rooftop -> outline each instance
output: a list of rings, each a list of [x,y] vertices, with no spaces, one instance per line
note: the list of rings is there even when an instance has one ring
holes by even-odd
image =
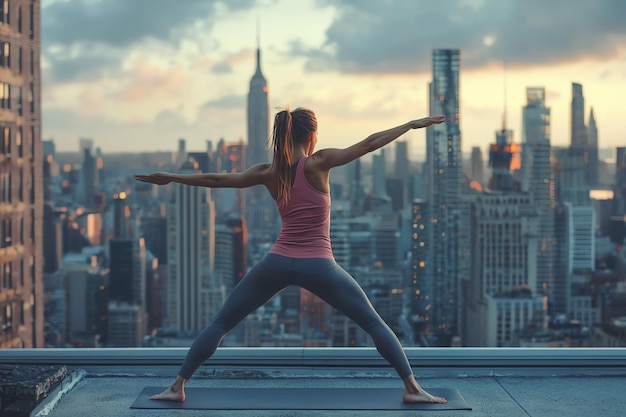
[[[438,416],[507,416],[593,416],[601,417],[622,416],[626,405],[626,349],[596,348],[557,349],[481,348],[406,348],[407,353],[419,382],[426,388],[457,388],[473,411],[426,411],[419,415]],[[207,410],[139,410],[129,408],[143,389],[150,386],[168,386],[186,352],[186,348],[140,349],[37,349],[0,351],[0,364],[67,365],[71,375],[37,411],[38,415],[71,417],[76,416],[207,416]],[[254,388],[397,388],[400,400],[403,386],[395,374],[373,348],[220,348],[211,360],[200,368],[187,387]],[[210,410],[210,416],[354,416],[416,416],[416,411],[287,410]]]

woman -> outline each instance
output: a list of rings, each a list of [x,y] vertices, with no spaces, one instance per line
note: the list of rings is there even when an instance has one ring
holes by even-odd
[[[279,236],[267,255],[251,269],[235,288],[213,320],[193,343],[173,384],[163,392],[150,398],[160,400],[185,401],[184,387],[197,368],[215,352],[223,337],[248,315],[289,285],[297,285],[310,291],[352,319],[372,337],[378,351],[395,369],[404,382],[403,401],[409,403],[427,402],[446,403],[444,398],[434,397],[421,388],[413,376],[408,360],[396,336],[380,317],[357,282],[334,261],[330,241],[330,196],[329,175],[332,168],[346,164],[393,141],[409,130],[427,127],[445,121],[443,116],[429,117],[413,121],[371,135],[362,141],[344,149],[325,149],[314,152],[317,141],[317,119],[311,110],[299,108],[291,112],[287,109],[276,113],[272,135],[273,163],[256,165],[241,173],[226,174],[208,173],[186,175],[163,173],[134,176],[137,180],[162,185],[174,182],[195,186],[242,188],[263,184],[276,202],[282,221],[282,228]]]

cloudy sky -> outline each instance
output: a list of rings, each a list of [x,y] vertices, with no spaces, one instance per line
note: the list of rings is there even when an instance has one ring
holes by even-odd
[[[78,138],[91,137],[104,152],[175,150],[178,138],[185,138],[189,150],[203,150],[206,140],[246,141],[246,97],[255,66],[258,20],[263,72],[269,83],[271,116],[279,106],[307,106],[317,111],[320,127],[320,146],[346,146],[374,132],[428,114],[427,87],[430,78],[432,49],[461,48],[461,126],[464,151],[479,145],[484,151],[502,125],[502,116],[506,105],[508,127],[514,129],[514,140],[521,140],[521,113],[527,86],[545,86],[548,106],[552,109],[552,144],[557,146],[569,144],[569,114],[572,81],[583,84],[587,116],[592,105],[599,128],[600,147],[609,148],[626,145],[625,123],[626,66],[626,1],[620,0],[412,0],[42,0],[42,76],[43,138],[54,139],[59,151],[78,150]],[[416,158],[424,153],[424,133],[412,132],[405,135]]]

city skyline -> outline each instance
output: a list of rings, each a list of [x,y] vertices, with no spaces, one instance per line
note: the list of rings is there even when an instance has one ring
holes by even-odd
[[[554,2],[546,5],[533,2],[473,0],[447,2],[442,5],[401,1],[382,7],[377,2],[361,4],[358,9],[345,2],[319,2],[254,1],[237,3],[189,1],[184,8],[170,2],[154,8],[141,1],[120,5],[113,1],[92,3],[49,0],[42,3],[43,138],[54,138],[58,151],[74,151],[79,137],[92,137],[105,152],[175,149],[178,138],[186,138],[190,149],[204,149],[204,140],[246,141],[246,94],[255,66],[257,21],[265,75],[269,84],[270,118],[279,106],[308,106],[317,112],[320,123],[320,147],[348,145],[374,131],[426,114],[432,49],[460,48],[462,61],[460,88],[464,155],[478,145],[484,152],[500,123],[507,99],[507,127],[513,130],[513,140],[521,144],[521,119],[527,86],[546,87],[547,104],[552,110],[552,146],[569,146],[571,82],[583,84],[588,115],[592,105],[598,126],[599,148],[615,148],[623,142],[618,106],[613,106],[615,90],[626,87],[626,28],[619,21],[621,3],[605,0],[603,7],[587,0],[574,9]],[[425,155],[425,142],[423,132],[408,134],[411,155]],[[532,18],[536,15],[553,15],[566,16],[558,21]],[[105,30],[111,20],[120,23],[121,31]],[[141,12],[142,25],[132,20]]]

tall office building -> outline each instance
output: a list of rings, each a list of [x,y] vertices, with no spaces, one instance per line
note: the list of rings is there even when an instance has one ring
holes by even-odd
[[[555,237],[557,241],[555,261],[555,272],[554,301],[552,309],[555,314],[566,314],[570,317],[576,317],[585,301],[589,296],[589,292],[580,290],[589,286],[591,275],[595,269],[596,253],[595,231],[596,227],[596,216],[595,209],[590,205],[579,205],[568,202],[558,205],[555,218]]]
[[[41,133],[40,80],[40,0],[15,0],[4,1],[0,13],[0,98],[0,203],[0,221],[1,225],[0,248],[0,316],[3,330],[0,335],[0,348],[44,347],[43,316],[43,167]]]
[[[395,160],[394,173],[395,177],[401,178],[405,178],[409,175],[411,170],[410,168],[409,149],[407,141],[395,141]]]
[[[176,155],[175,164],[178,168],[179,167],[187,160],[188,156],[186,148],[186,141],[183,137],[178,140],[178,149]]]
[[[208,322],[209,312],[214,306],[206,304],[209,299],[206,292],[212,287],[215,247],[215,214],[214,205],[208,188],[188,186],[174,183],[171,200],[167,212],[168,245],[167,250],[168,261],[167,306],[169,324],[179,331],[186,332],[200,332]],[[185,161],[180,172],[187,174],[197,173],[196,167],[189,161]]]
[[[373,196],[378,199],[388,199],[386,188],[386,169],[385,152],[382,148],[379,153],[372,156],[372,166],[373,188]]]
[[[109,278],[106,270],[83,253],[71,253],[64,257],[59,273],[63,280],[63,287],[66,300],[66,331],[65,340],[74,346],[98,347],[107,341],[107,313]]]
[[[118,239],[125,238],[135,237],[134,228],[134,221],[131,215],[131,209],[127,199],[127,194],[123,191],[113,195],[113,237]]]
[[[489,165],[493,171],[488,183],[489,190],[500,190],[513,191],[517,186],[513,179],[511,172],[511,164],[514,154],[517,150],[516,145],[512,142],[513,131],[504,128],[496,132],[496,143],[490,146],[489,161]]]
[[[428,237],[432,235],[428,230],[432,225],[429,213],[430,208],[427,201],[417,199],[412,202],[412,224],[410,270],[410,276],[407,286],[408,309],[410,313],[408,320],[412,328],[413,344],[425,345],[429,344],[424,340],[425,332],[431,332],[427,325],[433,318],[432,300],[429,295],[434,293],[433,286],[435,281],[428,274],[429,269],[426,264],[431,257],[430,253],[432,240]]]
[[[260,47],[257,47],[256,62],[256,70],[250,81],[247,108],[248,143],[245,163],[247,168],[257,164],[271,162],[267,150],[269,134],[269,103],[267,82],[261,70],[261,56]],[[263,186],[256,186],[248,189],[245,194],[246,201],[245,208],[246,221],[250,230],[254,233],[263,229],[271,229],[276,225],[277,217],[271,199]]]
[[[528,87],[527,92],[527,105],[523,108],[522,157],[522,190],[529,192],[540,214],[539,237],[540,241],[537,247],[537,277],[536,288],[530,289],[538,295],[546,295],[550,299],[554,284],[553,260],[554,252],[554,211],[555,207],[554,190],[554,178],[551,161],[550,109],[545,106],[545,87]]]
[[[591,188],[592,187],[599,185],[598,178],[599,174],[598,167],[599,162],[598,149],[598,131],[593,108],[590,109],[589,122],[587,130],[588,146],[589,170],[588,182]]]
[[[224,219],[222,223],[215,225],[215,260],[214,273],[222,275],[222,281],[229,290],[239,283],[247,271],[247,231],[245,219],[241,217],[234,216]]]
[[[578,83],[572,83],[571,119],[571,147],[579,149],[586,150],[588,146],[587,132],[584,118],[585,102],[582,85]]]
[[[470,171],[471,180],[476,181],[482,185],[484,182],[483,161],[482,152],[480,147],[472,147],[471,158],[471,173]]]
[[[462,165],[462,150],[460,126],[460,49],[433,49],[432,61],[433,79],[429,89],[430,115],[444,115],[447,122],[427,128],[427,168],[429,181],[427,196],[432,224],[428,240],[432,248],[427,264],[427,279],[433,279],[433,293],[429,295],[432,300],[432,320],[428,324],[437,341],[432,342],[442,345],[450,345],[452,337],[459,333],[460,313],[459,309],[461,278],[467,276],[460,261],[460,249],[466,236],[462,228],[465,211],[461,196],[463,174]]]
[[[144,313],[147,310],[146,305],[146,250],[143,238],[113,238],[109,242],[110,274],[110,300],[139,306]]]
[[[221,172],[236,173],[245,171],[246,167],[246,161],[245,157],[247,147],[243,142],[226,144],[225,153],[221,159]],[[220,215],[226,214],[228,216],[236,215],[241,216],[245,216],[245,208],[246,202],[245,200],[244,189],[220,189],[221,203],[221,210],[217,213]],[[262,189],[263,197],[267,196],[266,190]]]
[[[588,200],[579,198],[589,189],[590,168],[589,163],[589,148],[588,131],[585,125],[584,110],[585,112],[585,102],[582,85],[577,83],[572,83],[571,120],[571,126],[570,130],[571,138],[569,150],[566,156],[567,160],[563,158],[559,160],[561,167],[561,173],[572,179],[572,175],[567,172],[580,173],[580,177],[570,183],[561,180],[561,186],[568,201],[578,204],[588,204]],[[582,192],[573,192],[573,190],[578,190]]]
[[[96,206],[95,197],[98,186],[98,172],[96,163],[96,159],[91,153],[89,149],[84,149],[83,154],[83,160],[80,179],[82,186],[80,190],[81,192],[79,201],[89,209],[92,209]]]
[[[626,214],[626,147],[617,147],[616,150],[615,178],[613,187],[614,195],[613,200],[612,215],[619,216]]]
[[[543,323],[545,312],[542,308],[542,298],[533,293],[536,287],[538,242],[539,213],[533,206],[533,200],[529,192],[520,192],[511,174],[511,162],[516,151],[510,130],[503,129],[496,132],[496,143],[490,147],[490,164],[492,172],[488,191],[478,195],[472,205],[471,257],[472,262],[471,277],[466,295],[465,314],[467,325],[464,329],[465,344],[469,346],[515,346],[520,331]]]

